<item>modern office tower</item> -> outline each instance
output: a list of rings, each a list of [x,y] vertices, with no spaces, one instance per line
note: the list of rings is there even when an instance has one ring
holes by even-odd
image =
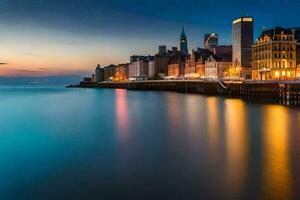
[[[280,27],[275,27],[275,28],[263,31],[252,47],[253,58],[252,79],[257,80],[292,80],[296,78],[296,48],[297,40],[295,39],[295,35],[291,29],[287,29]]]
[[[180,52],[185,55],[188,55],[188,44],[187,37],[184,30],[184,27],[182,27],[182,32],[180,38]]]
[[[242,17],[233,21],[232,31],[233,49],[233,55],[232,59],[233,63],[234,66],[241,69],[241,75],[242,77],[247,79],[251,78],[252,57],[252,53],[251,46],[253,43],[253,31],[254,25],[253,27],[254,19],[251,17]]]
[[[208,33],[210,34],[205,34],[204,37],[204,48],[209,49],[214,49],[217,45],[218,47],[218,34],[216,33]]]

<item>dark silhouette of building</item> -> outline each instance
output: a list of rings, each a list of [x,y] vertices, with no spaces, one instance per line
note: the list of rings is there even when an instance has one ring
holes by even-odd
[[[163,54],[167,52],[167,48],[166,45],[162,45],[160,46],[159,47],[159,54]]]
[[[154,76],[156,76],[160,78],[162,78],[168,74],[168,65],[173,55],[174,55],[178,52],[177,49],[178,48],[173,47],[171,51],[169,50],[165,52],[166,51],[161,51],[160,52],[161,48],[159,48],[159,52],[154,56],[155,70]]]
[[[182,27],[182,32],[180,38],[180,52],[185,55],[188,55],[188,44],[187,37],[184,30],[184,27]]]
[[[232,45],[219,45],[221,46],[216,46],[214,49],[214,54],[219,57],[231,57],[232,60]]]

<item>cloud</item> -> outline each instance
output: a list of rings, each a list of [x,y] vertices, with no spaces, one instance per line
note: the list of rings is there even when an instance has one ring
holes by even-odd
[[[0,65],[7,65],[9,63],[6,63],[0,62]]]

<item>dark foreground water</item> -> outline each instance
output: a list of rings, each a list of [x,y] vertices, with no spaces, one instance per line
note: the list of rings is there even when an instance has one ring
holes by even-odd
[[[60,87],[31,88],[27,87],[0,87],[0,200],[62,199],[66,200],[79,199],[284,199],[300,199],[300,109],[273,105],[248,104],[241,100],[163,92],[149,92],[101,89],[67,89]]]

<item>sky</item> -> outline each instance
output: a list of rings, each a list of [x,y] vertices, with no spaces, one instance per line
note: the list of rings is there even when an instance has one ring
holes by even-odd
[[[247,15],[255,17],[255,38],[265,28],[271,28],[276,25],[286,27],[300,26],[300,0],[211,0],[85,0],[0,0],[0,76],[31,76],[62,75],[92,72],[98,63],[102,66],[128,62],[131,55],[136,54],[141,55],[156,54],[159,45],[164,44],[170,48],[178,45],[182,25],[184,25],[188,40],[190,50],[203,46],[203,34],[210,32],[218,32],[220,44],[231,44],[231,31],[232,21],[236,18]]]

